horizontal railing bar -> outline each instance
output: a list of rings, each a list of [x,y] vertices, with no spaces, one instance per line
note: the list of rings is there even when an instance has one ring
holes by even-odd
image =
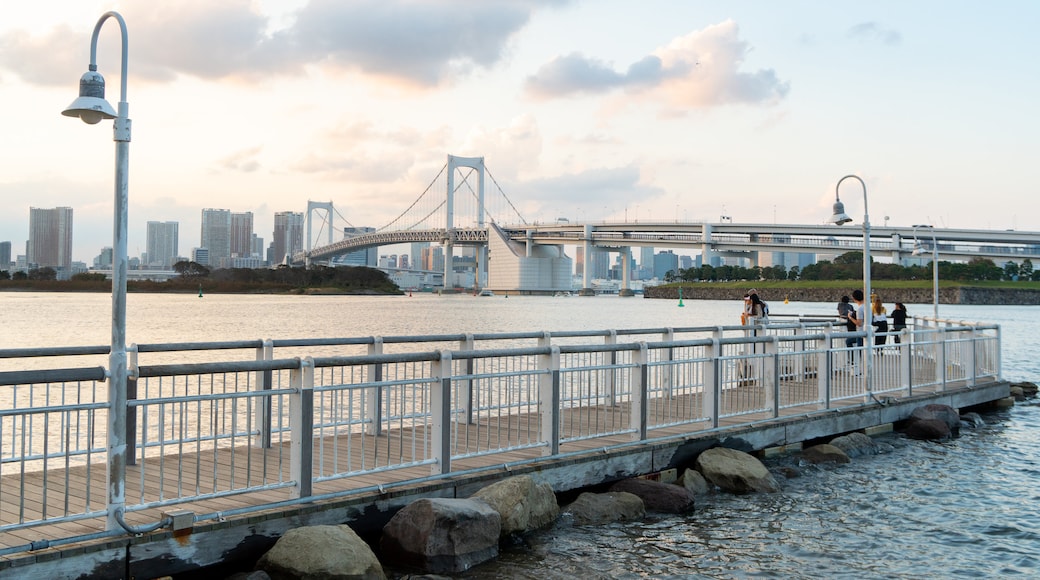
[[[95,355],[100,354],[108,355],[110,351],[110,345],[100,345],[98,346],[58,347],[24,348],[10,349],[0,349],[0,358],[20,358],[62,356]]]
[[[52,369],[25,371],[8,371],[0,372],[0,386],[33,384],[40,383],[62,383],[88,381],[105,381],[107,374],[105,367],[95,367]]]
[[[244,340],[242,341],[228,341],[185,343],[163,343],[141,344],[136,345],[137,351],[141,353],[150,352],[196,351],[199,350],[225,350],[238,349],[257,348],[263,346],[263,341],[259,340]]]
[[[271,390],[256,390],[236,392],[202,394],[175,396],[158,398],[136,399],[128,400],[127,405],[130,407],[145,407],[155,405],[205,401],[244,398],[249,398],[272,397],[277,395],[294,393],[295,389],[273,389]]]
[[[43,407],[17,407],[9,409],[0,409],[0,417],[41,414],[44,413],[51,413],[107,409],[109,406],[107,402],[103,401],[102,402],[73,404],[55,405],[50,405]]]
[[[135,375],[140,378],[189,375],[194,374],[213,374],[273,370],[286,370],[299,368],[302,363],[301,358],[297,358],[266,360],[255,360],[224,362],[178,364],[160,365],[149,365],[137,367]]]

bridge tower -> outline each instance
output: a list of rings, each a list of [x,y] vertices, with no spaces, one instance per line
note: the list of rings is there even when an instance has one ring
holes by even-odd
[[[458,168],[465,167],[477,170],[479,174],[477,226],[481,228],[485,227],[485,165],[483,157],[463,157],[448,155],[445,247],[444,256],[444,270],[443,291],[448,292],[454,287],[452,283],[453,265],[452,260],[455,235],[454,230],[454,211],[455,173]],[[477,251],[477,277],[475,282],[478,287],[483,288],[487,287],[487,246],[481,244]]]
[[[306,223],[306,242],[305,246],[306,252],[306,265],[310,267],[310,252],[312,248],[312,215],[315,210],[325,210],[329,228],[328,226],[327,245],[333,244],[333,221],[334,209],[332,201],[326,202],[317,202],[308,200]]]

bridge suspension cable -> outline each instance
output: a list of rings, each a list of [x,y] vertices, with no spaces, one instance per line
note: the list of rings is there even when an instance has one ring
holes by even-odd
[[[428,194],[443,174],[448,165],[446,162],[438,173],[419,197],[400,214],[388,223],[375,231],[379,232],[385,231],[402,219]],[[426,219],[445,204],[443,201],[440,205],[416,223],[402,229],[411,229]]]

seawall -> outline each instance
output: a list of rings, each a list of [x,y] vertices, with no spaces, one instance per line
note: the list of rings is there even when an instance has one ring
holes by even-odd
[[[1040,305],[1040,290],[1001,288],[997,289],[973,287],[948,287],[939,289],[939,303],[946,304],[986,305]],[[859,287],[856,281],[850,281],[848,290],[830,288],[761,288],[759,294],[766,302],[779,303],[786,299],[793,301],[835,303],[844,295],[850,295],[852,290]],[[742,300],[746,287],[722,287],[709,284],[682,286],[682,298],[692,300]],[[900,302],[914,304],[931,304],[933,299],[932,288],[885,288],[877,290],[885,304]],[[644,288],[644,298],[679,300],[678,286],[654,286]],[[753,287],[753,283],[748,282],[747,288]]]

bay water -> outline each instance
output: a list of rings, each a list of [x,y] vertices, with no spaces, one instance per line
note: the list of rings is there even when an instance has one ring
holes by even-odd
[[[498,559],[461,575],[468,578],[969,578],[1040,577],[1040,403],[1026,402],[1005,411],[986,413],[984,427],[962,430],[960,438],[942,443],[911,441],[894,434],[882,438],[892,451],[837,467],[798,466],[792,457],[768,461],[769,468],[798,467],[802,476],[781,481],[780,493],[740,496],[713,494],[700,498],[694,511],[686,515],[652,515],[643,521],[587,528],[571,526],[565,517],[554,527],[528,538],[525,545],[505,549]],[[686,301],[681,309],[676,301],[613,297],[477,297],[469,295],[351,296],[185,295],[135,293],[128,296],[127,343],[193,342],[274,339],[707,326],[737,323],[742,306],[738,301]],[[110,296],[102,294],[0,292],[0,348],[103,345],[110,341]],[[1001,324],[1003,372],[1005,379],[1036,381],[1040,376],[1037,334],[1040,306],[940,306],[941,318]],[[835,305],[773,301],[771,314],[832,315]],[[907,305],[911,314],[930,315],[931,305]],[[0,370],[18,370],[19,360],[0,360]]]

